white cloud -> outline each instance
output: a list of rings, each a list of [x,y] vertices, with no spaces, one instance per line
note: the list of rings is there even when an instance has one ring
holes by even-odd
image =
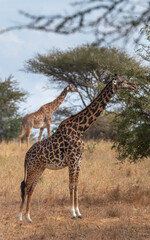
[[[12,32],[9,33],[0,35],[0,41],[2,41],[6,43],[11,43],[12,44],[13,43],[23,45],[24,43],[25,42],[21,39],[19,39],[19,37],[15,34]]]

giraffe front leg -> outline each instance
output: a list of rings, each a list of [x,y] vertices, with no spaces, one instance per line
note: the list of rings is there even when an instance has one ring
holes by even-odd
[[[75,210],[74,199],[75,185],[75,173],[73,169],[69,169],[69,183],[70,197],[71,208],[70,210],[72,218],[76,218],[77,216]]]
[[[41,138],[44,128],[40,128],[40,133],[39,134],[38,141],[42,140],[41,139]]]
[[[70,194],[71,208],[70,210],[72,218],[77,218],[76,211],[75,212],[74,198],[74,191],[75,189],[74,186],[70,187]]]
[[[48,137],[52,136],[51,135],[50,124],[47,124],[47,129]]]
[[[50,116],[51,117],[47,116],[45,119],[46,126],[48,135],[49,138],[51,135],[51,131],[50,126],[51,128],[52,117]]]
[[[75,206],[75,211],[78,218],[82,219],[83,218],[79,210],[78,203],[78,186],[75,186],[74,200]]]
[[[78,179],[79,175],[80,167],[81,162],[79,160],[78,166],[76,171],[75,180],[75,187],[74,196],[75,210],[76,213],[78,218],[82,219],[83,218],[79,210],[78,203]]]

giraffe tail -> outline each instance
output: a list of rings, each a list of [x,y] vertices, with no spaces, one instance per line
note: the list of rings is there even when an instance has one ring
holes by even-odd
[[[21,183],[20,189],[21,187],[21,193],[22,203],[24,203],[25,199],[25,194],[26,180],[26,162],[25,160],[24,167],[24,179]]]
[[[24,179],[21,183],[21,195],[22,201],[24,204],[25,196],[25,187],[26,185]]]

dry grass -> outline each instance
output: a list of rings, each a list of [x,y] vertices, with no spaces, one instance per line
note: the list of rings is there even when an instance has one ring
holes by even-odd
[[[79,202],[80,210],[84,217],[84,220],[74,220],[70,219],[69,204],[68,177],[68,168],[56,171],[45,170],[35,190],[32,200],[31,216],[34,223],[28,224],[24,218],[22,226],[16,221],[20,203],[20,182],[22,181],[24,172],[23,168],[25,152],[27,150],[24,144],[20,149],[17,143],[1,143],[0,146],[0,239],[36,240],[63,239],[73,239],[78,240],[82,239],[115,240],[133,240],[131,239],[141,240],[150,239],[150,161],[147,159],[137,164],[118,164],[115,155],[115,151],[111,149],[111,143],[102,141],[98,143],[90,142],[86,143],[86,149],[83,157],[79,185]]]

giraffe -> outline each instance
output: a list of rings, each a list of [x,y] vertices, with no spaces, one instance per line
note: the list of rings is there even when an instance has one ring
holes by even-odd
[[[116,91],[120,89],[127,89],[134,90],[138,88],[135,84],[128,81],[124,78],[118,75],[115,75],[101,92],[90,105],[77,114],[70,117],[63,121],[59,126],[55,133],[50,137],[40,142],[35,143],[27,152],[25,157],[24,170],[24,179],[21,184],[21,193],[22,199],[20,207],[20,211],[18,217],[19,221],[22,221],[22,211],[26,196],[27,197],[26,214],[26,218],[28,222],[32,222],[30,215],[31,197],[38,180],[46,168],[56,170],[68,167],[69,173],[69,183],[70,197],[71,209],[70,209],[72,218],[82,218],[78,205],[78,180],[80,169],[81,163],[81,159],[84,149],[84,144],[82,138],[85,132],[90,126],[99,116],[106,106]]]
[[[40,107],[40,109],[35,112],[25,115],[22,121],[21,131],[19,137],[19,142],[21,146],[21,141],[24,134],[26,134],[26,141],[28,146],[29,144],[29,140],[32,128],[36,128],[36,129],[40,128],[40,132],[38,137],[38,141],[42,140],[41,139],[42,133],[45,127],[46,128],[47,128],[48,135],[50,138],[51,133],[50,132],[50,126],[52,121],[52,117],[51,115],[59,106],[62,103],[66,96],[68,92],[78,92],[77,88],[71,85],[68,85],[55,100]]]

